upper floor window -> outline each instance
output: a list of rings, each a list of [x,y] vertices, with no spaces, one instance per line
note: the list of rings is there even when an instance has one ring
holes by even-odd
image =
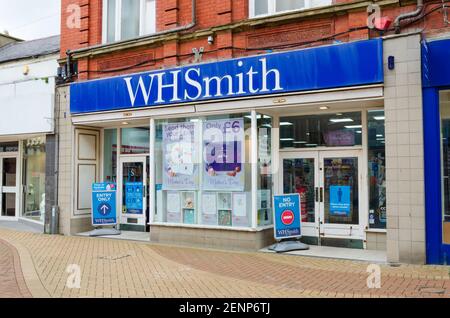
[[[330,5],[332,2],[332,0],[250,0],[250,16],[253,17],[275,14],[295,10],[299,10],[322,6]]]
[[[129,39],[149,34],[155,33],[156,27],[156,8],[155,4],[156,0],[103,0],[103,43],[109,43]]]

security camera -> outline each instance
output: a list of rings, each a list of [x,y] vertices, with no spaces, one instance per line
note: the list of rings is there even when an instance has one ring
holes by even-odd
[[[212,36],[208,36],[208,44],[211,45],[214,43],[214,37]]]

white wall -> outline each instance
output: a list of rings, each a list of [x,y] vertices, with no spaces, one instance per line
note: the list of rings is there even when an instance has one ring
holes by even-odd
[[[426,260],[425,245],[425,214],[424,191],[424,163],[422,107],[422,100],[420,34],[387,37],[384,41],[385,90],[386,156],[387,242],[387,258],[389,262],[399,262],[424,264]],[[387,56],[395,56],[395,67],[392,71],[387,68]]]
[[[58,55],[53,55],[45,58],[23,60],[15,62],[0,64],[0,135],[30,134],[35,133],[49,133],[53,131],[54,127],[54,112],[55,80],[58,65],[57,60]],[[23,71],[25,66],[29,66],[29,74],[24,76]]]

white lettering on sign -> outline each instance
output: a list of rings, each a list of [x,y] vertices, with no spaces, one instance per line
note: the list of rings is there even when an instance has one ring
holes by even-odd
[[[268,69],[266,58],[260,58],[260,71],[254,70],[253,66],[249,68],[247,72],[243,71],[234,75],[229,75],[206,77],[202,78],[202,74],[200,68],[189,68],[181,77],[181,70],[177,70],[166,72],[153,73],[148,75],[141,75],[136,83],[132,83],[133,77],[127,77],[123,78],[126,84],[128,93],[132,107],[134,107],[138,96],[142,96],[145,106],[154,103],[159,104],[164,103],[181,101],[180,96],[193,101],[201,98],[224,97],[236,95],[251,94],[255,94],[259,92],[266,93],[283,90],[281,86],[281,75],[279,69]],[[243,61],[238,61],[236,65],[240,68],[244,66]],[[180,83],[185,88],[183,92],[179,92]],[[260,83],[260,88],[255,88],[255,83]],[[163,94],[166,90],[170,90],[170,94]]]
[[[293,202],[292,203],[291,198],[283,198],[282,202],[278,203],[279,207],[284,208],[288,208],[293,207],[295,206],[295,202]]]

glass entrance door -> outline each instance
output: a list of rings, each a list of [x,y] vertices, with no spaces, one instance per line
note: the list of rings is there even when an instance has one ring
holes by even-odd
[[[122,157],[120,161],[120,174],[121,174],[119,187],[121,190],[121,209],[120,226],[122,230],[142,231],[143,232],[147,230],[148,210],[148,157],[144,156],[137,157]]]
[[[281,158],[282,170],[282,179],[280,192],[286,194],[299,193],[301,201],[301,208],[302,230],[303,236],[314,237],[318,237],[319,229],[319,186],[318,152],[302,152],[300,153],[283,153]]]
[[[321,183],[320,222],[320,237],[329,238],[363,239],[363,230],[360,224],[360,207],[361,173],[360,164],[361,160],[359,151],[332,152],[325,151],[319,153],[320,168],[321,174],[320,179]]]
[[[17,157],[0,157],[0,178],[1,176],[0,185],[0,207],[1,217],[16,217],[17,215],[16,203],[17,199]]]
[[[279,192],[285,194],[300,193],[301,203],[302,235],[317,238],[317,243],[328,245],[326,239],[354,239],[363,240],[364,236],[363,228],[360,224],[361,216],[360,199],[361,185],[360,150],[345,150],[339,151],[287,152],[281,154],[281,175]]]

